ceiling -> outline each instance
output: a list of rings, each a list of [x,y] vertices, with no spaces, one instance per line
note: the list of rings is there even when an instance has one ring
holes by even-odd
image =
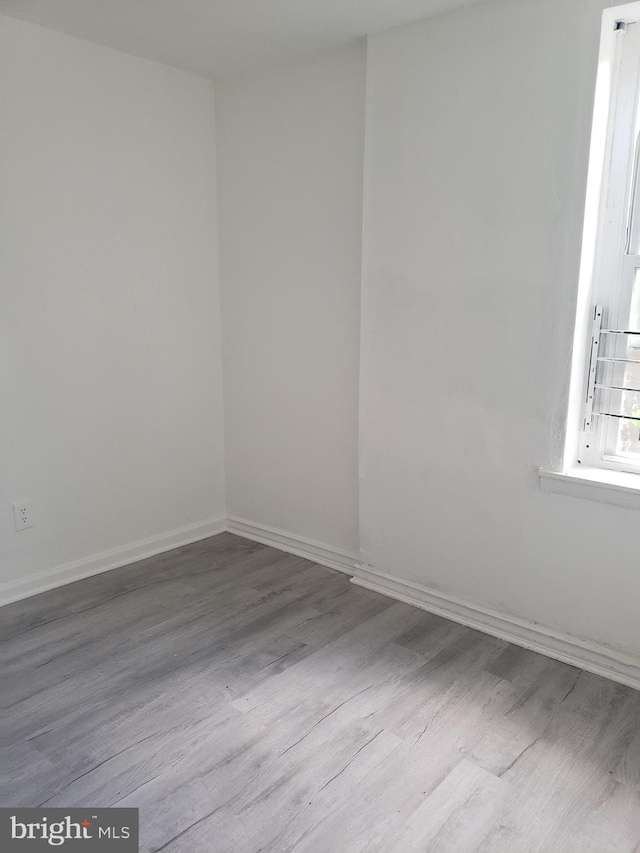
[[[448,9],[471,4],[481,0],[0,0],[0,9],[4,14],[140,56],[215,78],[225,77],[260,67],[277,64],[307,53],[328,49],[369,33],[417,20]]]

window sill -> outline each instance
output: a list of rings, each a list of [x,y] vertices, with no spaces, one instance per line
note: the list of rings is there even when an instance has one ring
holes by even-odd
[[[539,470],[542,491],[593,500],[621,506],[632,509],[640,509],[640,475],[595,468],[574,468],[565,473]]]

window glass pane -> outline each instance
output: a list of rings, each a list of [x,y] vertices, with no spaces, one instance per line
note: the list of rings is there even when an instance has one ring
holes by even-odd
[[[624,337],[628,339],[624,357],[631,359],[636,363],[626,365],[624,373],[624,386],[629,388],[640,389],[640,333],[638,336],[630,335]],[[626,454],[632,454],[640,456],[640,421],[628,419],[620,421],[618,441],[618,452]],[[640,331],[640,269],[636,269],[634,280],[629,324],[628,329]],[[640,391],[635,390],[622,393],[621,414],[640,418]]]
[[[631,224],[630,229],[628,253],[633,255],[640,254],[640,139],[636,140],[636,156],[635,171],[632,188],[633,195],[631,200],[630,209],[630,218]]]
[[[630,222],[629,242],[628,253],[633,255],[640,254],[640,98],[636,107],[635,133],[634,135],[635,141],[635,160],[632,178],[630,206],[630,212],[629,216]]]

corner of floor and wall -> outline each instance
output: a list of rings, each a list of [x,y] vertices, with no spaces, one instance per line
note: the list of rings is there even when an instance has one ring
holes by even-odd
[[[633,509],[541,491],[536,472],[557,460],[562,448],[599,27],[605,0],[488,1],[266,71],[217,82],[0,16],[6,117],[3,195],[8,211],[5,241],[7,380],[7,465],[0,513],[7,602],[229,530],[352,575],[362,585],[631,686],[640,687],[640,634],[638,627],[640,529]],[[11,504],[28,500],[34,526],[16,533]]]

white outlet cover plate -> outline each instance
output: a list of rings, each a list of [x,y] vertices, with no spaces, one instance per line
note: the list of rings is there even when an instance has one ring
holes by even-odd
[[[16,531],[20,531],[34,526],[33,517],[30,502],[28,501],[21,501],[19,502],[13,503],[14,522]]]

